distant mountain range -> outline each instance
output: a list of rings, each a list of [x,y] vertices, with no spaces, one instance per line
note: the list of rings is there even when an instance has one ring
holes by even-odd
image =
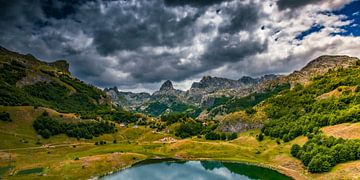
[[[183,91],[174,88],[172,83],[169,79],[163,83],[159,90],[152,94],[146,93],[141,93],[123,92],[118,90],[117,87],[107,88],[104,90],[112,99],[114,103],[125,108],[139,112],[152,114],[157,116],[165,113],[174,112],[180,113],[185,112],[191,112],[195,113],[194,116],[198,116],[204,110],[211,110],[219,106],[223,106],[228,101],[240,101],[242,97],[250,96],[255,93],[262,93],[271,91],[280,85],[288,84],[292,88],[296,83],[305,84],[309,82],[311,78],[325,73],[330,69],[338,67],[346,68],[352,65],[356,62],[357,58],[345,56],[321,56],[308,63],[305,67],[286,76],[271,74],[256,78],[245,76],[237,80],[218,77],[205,76],[198,82],[194,82],[189,90]]]

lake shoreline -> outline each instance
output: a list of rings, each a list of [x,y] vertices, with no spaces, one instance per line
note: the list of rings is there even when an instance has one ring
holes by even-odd
[[[288,169],[283,167],[279,167],[272,165],[264,163],[259,163],[246,161],[226,160],[217,159],[209,158],[176,158],[168,157],[166,158],[151,158],[142,160],[114,171],[109,172],[97,177],[90,179],[100,179],[106,176],[109,176],[127,169],[136,167],[149,164],[165,162],[172,162],[193,161],[218,161],[222,163],[235,163],[248,165],[260,167],[273,170],[280,174],[284,175],[288,177],[296,180],[301,179],[309,179],[307,178],[306,178],[300,173],[296,171]]]

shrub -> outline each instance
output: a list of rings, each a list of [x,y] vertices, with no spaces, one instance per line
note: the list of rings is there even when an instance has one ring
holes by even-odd
[[[0,112],[0,119],[1,121],[12,122],[12,119],[10,118],[10,114],[6,112]]]

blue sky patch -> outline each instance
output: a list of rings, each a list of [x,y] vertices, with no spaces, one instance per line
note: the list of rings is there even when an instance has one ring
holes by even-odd
[[[299,35],[294,38],[297,40],[303,40],[305,36],[307,36],[315,32],[319,32],[320,30],[324,28],[324,26],[316,24],[317,25],[314,25],[309,29],[300,33]]]
[[[344,20],[353,20],[353,22],[349,25],[343,27],[344,32],[339,33],[335,33],[337,34],[345,36],[360,36],[360,0],[356,0],[352,2],[343,7],[342,9],[331,12],[336,15],[344,15],[348,17]]]

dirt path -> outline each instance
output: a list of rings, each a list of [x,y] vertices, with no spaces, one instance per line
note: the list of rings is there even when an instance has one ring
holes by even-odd
[[[30,147],[20,148],[4,149],[0,149],[0,152],[12,151],[23,150],[41,149],[55,148],[71,146],[89,145],[93,145],[93,143],[74,143],[70,144],[70,143],[68,144],[58,144],[54,145],[50,144],[45,146],[40,146]]]

